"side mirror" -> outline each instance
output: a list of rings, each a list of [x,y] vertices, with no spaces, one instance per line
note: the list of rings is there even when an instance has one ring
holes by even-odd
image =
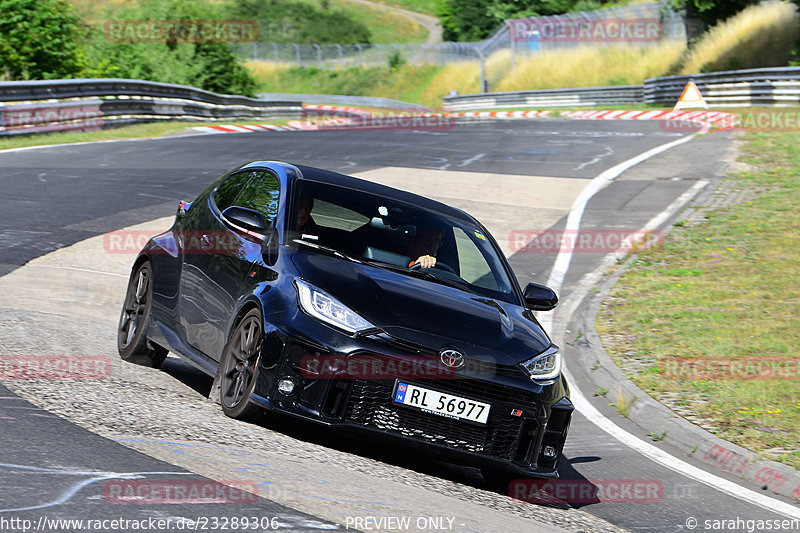
[[[266,223],[264,217],[260,212],[247,208],[236,206],[232,206],[225,209],[222,213],[223,217],[236,226],[245,230],[256,232],[262,235],[266,232]]]
[[[526,306],[531,310],[536,311],[549,311],[555,308],[558,302],[558,298],[555,292],[550,288],[544,285],[533,283],[529,283],[526,287],[523,294]]]
[[[176,213],[176,218],[180,219],[184,217],[186,213],[190,208],[193,202],[180,201]]]

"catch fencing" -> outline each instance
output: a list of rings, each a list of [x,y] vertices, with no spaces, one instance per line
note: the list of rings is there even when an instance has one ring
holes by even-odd
[[[646,46],[667,40],[686,40],[685,21],[682,13],[672,10],[668,1],[663,1],[545,17],[534,17],[506,20],[486,39],[476,42],[446,42],[429,44],[290,44],[257,42],[232,44],[233,50],[242,59],[257,60],[291,66],[330,69],[352,67],[387,66],[393,56],[411,64],[419,65],[432,64],[441,65],[465,61],[482,61],[500,50],[510,50],[513,63],[517,57],[549,50],[585,46],[633,44]]]

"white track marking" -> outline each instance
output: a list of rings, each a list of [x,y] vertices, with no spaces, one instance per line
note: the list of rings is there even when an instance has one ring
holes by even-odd
[[[619,427],[599,412],[588,400],[578,388],[572,376],[565,366],[563,373],[572,384],[570,397],[577,410],[596,426],[630,448],[640,453],[650,460],[678,473],[702,483],[740,500],[756,505],[764,509],[795,519],[800,519],[800,508],[746,488],[694,466],[642,440]],[[566,231],[579,229],[582,216],[588,201],[608,182],[616,178],[630,168],[650,158],[674,147],[692,140],[695,136],[708,131],[709,127],[707,123],[701,132],[654,148],[605,171],[593,179],[575,201],[568,217]],[[699,181],[668,207],[648,222],[645,229],[655,229],[667,220],[707,182]],[[556,291],[560,289],[571,262],[572,252],[569,248],[559,251],[554,267],[547,284]],[[552,314],[542,316],[541,324],[548,330],[552,330]],[[598,270],[584,277],[584,281],[588,281]]]
[[[700,180],[679,197],[663,211],[657,215],[644,226],[643,231],[655,230],[670,218],[698,193],[701,189],[708,185],[708,181]],[[591,288],[596,286],[603,277],[610,266],[627,255],[627,252],[617,252],[606,255],[597,269],[584,275],[572,289],[571,295],[583,294]],[[561,305],[559,309],[559,314],[568,317],[572,316],[580,302],[579,298],[572,297]],[[552,331],[553,313],[548,313],[538,320],[548,331]]]
[[[644,441],[617,426],[609,419],[602,415],[574,385],[575,381],[565,368],[564,374],[572,384],[570,397],[577,410],[591,422],[601,429],[627,446],[640,453],[648,459],[653,461],[680,474],[693,479],[718,490],[733,497],[758,506],[772,512],[778,513],[794,519],[800,519],[800,508],[743,487],[735,483],[719,477],[687,463]]]
[[[579,229],[584,210],[589,200],[609,182],[615,179],[627,170],[640,163],[672,148],[690,141],[698,134],[694,134],[662,145],[640,154],[609,169],[596,176],[586,187],[576,199],[568,215],[565,232],[575,232]],[[557,291],[560,289],[572,258],[572,248],[565,242],[558,254],[549,278],[546,284]],[[707,124],[700,133],[705,133],[710,128]]]

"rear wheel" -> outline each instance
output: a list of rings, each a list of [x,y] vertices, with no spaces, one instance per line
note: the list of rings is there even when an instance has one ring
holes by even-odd
[[[255,387],[261,355],[261,339],[263,330],[261,322],[261,312],[257,309],[253,309],[245,315],[232,334],[223,352],[218,371],[220,402],[226,415],[236,419],[252,421],[262,414],[262,409],[248,401]]]
[[[127,289],[118,327],[118,335],[117,342],[119,355],[125,361],[151,367],[160,367],[167,355],[168,351],[162,347],[149,342],[146,336],[148,321],[152,303],[152,269],[149,262],[143,262],[132,274]]]

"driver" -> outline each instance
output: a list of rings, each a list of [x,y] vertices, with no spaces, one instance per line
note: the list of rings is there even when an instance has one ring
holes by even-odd
[[[431,225],[419,227],[415,238],[410,247],[408,256],[412,258],[416,257],[418,259],[410,261],[409,268],[418,262],[421,268],[433,268],[436,263],[436,259],[435,255],[442,244],[443,232],[441,228]]]
[[[315,235],[319,235],[319,227],[311,216],[311,212],[313,208],[314,202],[313,197],[306,193],[305,193],[300,196],[297,211],[297,230],[301,238],[306,234]]]

